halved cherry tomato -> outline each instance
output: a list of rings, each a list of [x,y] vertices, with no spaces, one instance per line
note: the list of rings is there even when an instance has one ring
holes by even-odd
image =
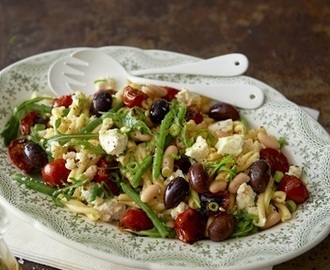
[[[285,173],[289,171],[289,163],[286,157],[281,151],[271,148],[265,148],[260,151],[260,158],[264,160],[268,161],[271,166],[271,171],[273,175],[276,171],[280,171],[284,173]]]
[[[20,122],[20,127],[19,125],[20,130],[23,135],[29,135],[31,131],[31,127],[38,123],[46,123],[46,120],[42,118],[41,114],[37,112],[33,111],[30,111],[24,116]]]
[[[64,183],[66,183],[68,177],[70,173],[70,170],[65,167],[66,160],[62,159],[56,159],[48,163],[43,167],[41,172],[42,176],[42,177],[47,184],[51,186],[56,186],[63,187]]]
[[[295,176],[291,175],[285,175],[281,180],[280,184],[279,185],[278,190],[283,191],[287,194],[286,198],[293,201],[297,204],[301,204],[307,200],[309,196],[309,193],[305,185],[301,179]]]
[[[32,172],[33,168],[33,167],[26,162],[24,154],[24,146],[29,142],[27,141],[29,140],[20,138],[12,141],[8,147],[8,154],[10,158],[14,164],[16,166],[23,171],[28,174]]]
[[[168,87],[164,87],[167,91],[167,93],[163,98],[167,100],[168,101],[170,101],[175,98],[176,94],[180,91],[179,90],[174,88]]]
[[[190,208],[185,211],[184,212],[179,214],[175,220],[174,225],[174,227],[177,237],[182,241],[189,244],[193,244],[195,242],[204,238],[206,227],[206,218],[199,212],[193,209]]]
[[[111,162],[107,161],[103,158],[99,160],[98,164],[97,162],[98,170],[98,171],[96,175],[94,176],[93,181],[97,182],[98,183],[104,182],[109,188],[112,194],[116,196],[118,196],[120,193],[120,189],[114,179],[112,179],[111,174],[110,168],[111,168],[117,165],[118,164],[112,164],[115,162]]]
[[[143,92],[130,86],[126,86],[128,87],[125,87],[123,95],[123,101],[124,105],[130,108],[134,107],[135,106],[141,107],[143,100],[144,100],[148,98],[148,95],[147,95]]]
[[[55,98],[52,102],[53,107],[59,107],[63,106],[67,108],[72,104],[72,95],[64,95],[58,98]]]
[[[133,231],[137,231],[146,230],[152,229],[154,226],[152,222],[145,212],[141,210],[137,209],[133,209],[131,208],[126,211],[126,212],[120,222],[120,223],[119,227],[129,229]]]

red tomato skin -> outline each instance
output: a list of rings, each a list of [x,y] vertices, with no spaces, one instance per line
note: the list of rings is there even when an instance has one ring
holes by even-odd
[[[67,108],[72,104],[72,95],[64,95],[58,98],[55,98],[52,102],[53,107],[59,107],[63,106]]]
[[[8,153],[9,157],[15,166],[26,173],[29,174],[33,171],[33,167],[26,162],[23,152],[25,144],[29,141],[26,139],[20,138],[12,141],[8,147]]]
[[[20,122],[20,127],[19,125],[20,131],[23,135],[29,135],[31,131],[31,127],[38,123],[46,123],[46,121],[42,118],[41,114],[38,113],[34,111],[30,111],[32,112],[29,112],[24,116]]]
[[[118,196],[120,193],[120,189],[115,181],[112,180],[110,172],[111,164],[110,164],[104,159],[100,159],[98,163],[97,162],[98,169],[97,173],[92,180],[98,183],[104,182],[109,188],[113,195]]]
[[[280,184],[279,185],[278,190],[283,191],[287,193],[286,199],[294,201],[297,204],[301,204],[305,202],[308,198],[309,197],[309,193],[305,185],[301,179],[295,176],[291,175],[285,175],[281,180]]]
[[[123,95],[123,102],[125,106],[131,108],[135,106],[141,107],[142,106],[142,102],[148,98],[148,95],[147,95],[143,92],[130,86],[126,86],[128,87],[125,87]]]
[[[141,210],[137,209],[133,209],[131,208],[126,211],[126,212],[122,218],[119,225],[120,228],[129,229],[137,232],[143,230],[148,230],[153,228],[154,226],[152,222],[145,212]]]
[[[285,173],[289,171],[289,163],[286,157],[283,153],[278,150],[271,148],[265,148],[260,151],[260,159],[262,159],[268,161],[271,166],[271,171],[273,175],[276,171],[280,171],[284,173]]]
[[[47,184],[51,186],[56,186],[63,187],[66,182],[68,177],[70,173],[70,170],[65,167],[66,160],[62,159],[56,159],[48,163],[42,168],[41,173],[42,177]]]
[[[174,228],[178,239],[184,242],[189,244],[193,244],[195,242],[204,238],[205,238],[206,222],[206,218],[199,212],[193,209],[190,208],[185,211],[179,214],[175,220],[174,224]]]
[[[168,101],[170,101],[174,99],[176,95],[177,93],[178,95],[179,90],[174,88],[168,87],[164,87],[167,91],[167,93],[163,98],[167,100]]]

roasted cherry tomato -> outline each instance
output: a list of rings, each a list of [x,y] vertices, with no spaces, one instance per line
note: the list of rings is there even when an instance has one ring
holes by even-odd
[[[10,158],[14,164],[16,166],[23,171],[28,174],[32,172],[33,168],[33,166],[29,165],[25,158],[24,154],[24,150],[25,146],[28,142],[28,141],[29,140],[20,138],[21,139],[16,139],[12,141],[8,147],[8,153]]]
[[[67,108],[72,104],[72,96],[70,95],[64,95],[58,98],[55,98],[52,103],[53,107],[59,107],[63,106]]]
[[[148,95],[147,95],[143,92],[130,86],[126,86],[128,87],[125,87],[123,95],[123,101],[124,105],[130,108],[134,107],[135,106],[141,107],[143,100],[144,100],[148,98]]]
[[[43,167],[41,172],[42,176],[42,177],[47,184],[51,186],[56,186],[63,187],[64,183],[66,183],[70,172],[70,170],[65,167],[66,160],[62,159],[56,159],[48,163]]]
[[[197,106],[192,105],[187,108],[186,115],[185,114],[186,121],[193,120],[194,120],[197,125],[203,121],[203,117],[201,112],[198,108]]]
[[[35,124],[40,123],[45,124],[46,122],[46,120],[42,118],[41,114],[37,112],[33,111],[29,112],[24,116],[20,122],[20,127],[19,125],[20,131],[23,135],[29,135],[31,131],[31,126],[32,128]]]
[[[129,229],[133,231],[137,231],[146,230],[152,229],[154,226],[152,222],[145,212],[141,210],[137,209],[132,209],[132,208],[127,210],[120,222],[120,227],[125,229]]]
[[[301,179],[295,176],[291,175],[285,175],[281,180],[280,184],[279,185],[278,190],[286,192],[287,195],[286,198],[293,201],[297,204],[301,204],[306,201],[309,196],[309,193],[305,185]]]
[[[93,181],[97,182],[98,183],[104,182],[110,190],[113,195],[117,196],[120,194],[120,190],[115,180],[115,179],[112,178],[111,173],[111,168],[112,168],[118,165],[118,164],[113,161],[107,161],[103,158],[97,163],[98,169],[97,173],[94,177]]]
[[[174,227],[177,237],[182,241],[189,244],[193,244],[195,242],[204,238],[206,227],[206,218],[199,212],[193,209],[190,208],[185,211],[179,214],[175,220],[174,225]]]
[[[167,91],[167,93],[163,98],[167,100],[168,101],[170,101],[175,98],[176,94],[180,91],[179,90],[174,88],[168,87],[164,87]]]
[[[289,163],[286,157],[283,153],[278,150],[271,148],[265,148],[260,151],[260,158],[265,160],[268,161],[271,167],[271,171],[273,175],[276,171],[280,171],[284,173],[285,173],[289,171]]]

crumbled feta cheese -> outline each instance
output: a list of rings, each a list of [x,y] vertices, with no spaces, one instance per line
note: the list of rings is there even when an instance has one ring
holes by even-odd
[[[226,155],[227,154],[236,156],[240,154],[242,152],[244,140],[244,136],[243,135],[235,134],[234,135],[225,137],[219,138],[217,144],[215,145],[215,149],[216,147],[218,153],[222,155]]]
[[[232,119],[226,119],[228,120],[219,121],[214,123],[209,126],[208,127],[209,130],[214,133],[215,131],[219,130],[226,133],[230,133],[233,129],[233,123]]]
[[[299,179],[302,175],[302,171],[303,171],[302,167],[297,166],[293,165],[292,165],[289,167],[289,171],[287,173],[288,175],[292,175],[298,177]]]
[[[239,187],[237,191],[236,201],[238,209],[244,209],[254,205],[255,204],[255,200],[256,194],[253,190],[251,186],[245,183],[242,183]]]
[[[199,107],[202,103],[202,97],[199,95],[189,91],[190,90],[184,89],[183,89],[176,94],[176,97],[179,103],[185,106],[198,105]]]
[[[199,136],[198,136],[195,143],[190,147],[186,149],[185,154],[190,157],[196,160],[200,160],[204,158],[208,155],[209,151],[209,149],[208,145],[206,141],[203,137]]]
[[[93,207],[100,212],[101,212],[101,218],[99,218],[103,221],[108,222],[115,220],[120,220],[124,215],[126,211],[126,206],[123,204],[117,201],[116,198],[112,198],[114,199],[105,199],[103,203]]]
[[[174,220],[176,219],[178,215],[182,213],[190,207],[185,203],[184,202],[180,202],[179,205],[172,209],[170,212],[171,215]]]
[[[106,152],[108,154],[118,156],[123,153],[126,148],[128,142],[128,138],[126,134],[124,134],[120,133],[118,129],[109,129],[111,130],[103,131],[99,132],[99,138],[101,146]]]

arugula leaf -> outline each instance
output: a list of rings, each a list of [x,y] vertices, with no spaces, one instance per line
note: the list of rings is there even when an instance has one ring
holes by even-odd
[[[151,130],[150,129],[147,125],[147,120],[145,115],[140,108],[135,107],[131,109],[130,109],[127,114],[123,117],[122,122],[124,124],[125,130],[124,132],[129,132],[133,130],[137,130],[144,134],[152,134]]]
[[[233,179],[236,176],[237,172],[237,167],[236,165],[230,166],[235,162],[232,156],[231,155],[227,155],[220,160],[220,162],[210,162],[205,164],[205,168],[209,168],[212,169],[210,175],[211,178],[213,175],[222,171],[224,171],[228,172],[228,177],[229,179]]]
[[[18,106],[14,108],[12,115],[8,121],[5,126],[5,128],[0,134],[4,141],[5,146],[8,146],[12,140],[16,139],[19,133],[19,129],[20,121],[26,114],[27,112],[31,111],[35,111],[41,113],[41,115],[43,115],[47,113],[50,113],[52,108],[49,106],[41,104],[36,104],[39,102],[43,100],[49,100],[52,98],[44,97],[37,97],[26,101],[22,103]]]
[[[257,232],[259,228],[253,223],[258,221],[258,216],[253,214],[248,213],[246,210],[239,210],[235,216],[236,220],[235,228],[233,233],[230,237],[241,237],[245,236],[250,235]]]
[[[19,128],[19,119],[14,115],[13,114],[7,123],[6,122],[5,128],[0,134],[4,141],[5,146],[9,146],[10,142],[16,138],[18,134]]]

